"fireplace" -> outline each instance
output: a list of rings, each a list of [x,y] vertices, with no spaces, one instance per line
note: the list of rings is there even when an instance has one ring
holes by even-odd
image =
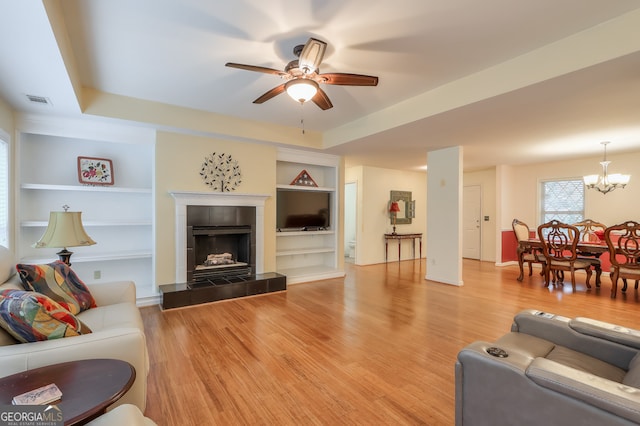
[[[172,284],[164,284],[159,286],[162,297],[162,308],[167,309],[286,290],[286,276],[273,272],[264,272],[264,204],[269,195],[263,194],[244,194],[179,191],[170,191],[175,200],[176,216],[175,229],[176,249],[176,281]],[[210,276],[200,276],[201,270]]]
[[[191,210],[192,207],[206,208],[211,207],[248,207],[253,209],[253,229],[251,233],[255,233],[255,241],[252,241],[252,248],[250,265],[253,265],[253,272],[259,274],[264,272],[264,207],[266,199],[271,196],[264,194],[247,194],[231,192],[204,192],[182,191],[169,191],[175,201],[176,220],[175,225],[175,283],[182,283],[187,282],[187,269],[193,269],[187,265],[187,227],[195,225],[198,215],[201,220],[197,225],[231,226],[251,224],[251,222],[242,223],[234,220],[232,223],[230,209],[215,210],[212,216],[211,210],[206,214],[204,209]],[[192,211],[188,216],[187,210]],[[212,217],[214,221],[208,221]]]
[[[186,252],[187,263],[186,267],[187,281],[199,281],[224,276],[250,275],[255,272],[256,232],[256,218],[255,207],[245,206],[193,206],[187,206],[187,214],[186,233],[187,237]]]

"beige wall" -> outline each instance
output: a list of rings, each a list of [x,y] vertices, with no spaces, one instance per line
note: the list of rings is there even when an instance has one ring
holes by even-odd
[[[517,204],[514,200],[514,195],[516,191],[514,172],[514,167],[503,165],[496,166],[496,184],[495,188],[496,198],[496,227],[494,228],[495,242],[495,258],[497,263],[502,263],[502,233],[503,229],[511,229],[511,223],[514,218],[519,216],[516,212]]]
[[[237,193],[266,194],[270,195],[265,204],[265,250],[264,267],[265,271],[275,271],[275,202],[276,180],[276,147],[264,145],[241,143],[233,141],[164,132],[159,132],[157,137],[155,171],[155,202],[156,240],[155,244],[156,256],[156,281],[158,285],[175,282],[175,203],[169,191],[176,190],[209,192],[209,187],[202,182],[199,172],[205,157],[213,152],[230,154],[239,163],[242,174],[242,182],[236,191]]]
[[[357,246],[357,256],[356,263],[363,265],[384,262],[384,241],[383,234],[392,232],[392,225],[389,219],[387,208],[391,190],[406,191],[412,191],[412,199],[416,201],[416,217],[412,220],[412,224],[402,225],[397,225],[397,233],[426,233],[426,174],[422,172],[410,172],[371,167],[355,167],[346,170],[346,182],[356,182],[358,186],[357,217],[357,228],[356,232]],[[410,259],[412,254],[409,241],[404,241],[402,249],[402,259]],[[397,246],[392,245],[389,251],[389,260],[397,260]],[[427,251],[423,248],[423,258]],[[416,242],[416,253],[418,248]]]
[[[358,257],[355,263],[363,265],[384,262],[384,255],[382,233],[391,232],[392,226],[385,210],[390,190],[407,190],[412,192],[412,196],[416,203],[416,216],[411,225],[397,225],[397,232],[422,232],[425,237],[423,243],[423,258],[426,254],[426,174],[422,172],[411,172],[360,166],[345,169],[345,181],[358,183],[357,214],[357,223]],[[464,185],[480,185],[482,189],[482,215],[491,217],[489,222],[482,222],[482,249],[481,258],[485,261],[496,261],[496,226],[498,222],[496,207],[496,169],[464,173]],[[402,259],[410,258],[411,252],[408,242],[402,248]],[[389,252],[389,259],[397,259],[397,252],[394,246]]]
[[[515,217],[525,222],[532,228],[537,227],[540,223],[539,188],[541,180],[559,178],[580,178],[584,175],[602,172],[599,163],[603,157],[596,157],[551,163],[511,166],[509,176],[511,180],[510,188],[504,185],[503,190],[504,204],[508,206],[507,210],[513,213],[509,216],[503,215],[501,224],[502,230],[511,230],[511,220]],[[636,173],[640,159],[640,152],[615,155],[607,155],[611,163],[609,167],[611,173],[631,173],[631,180],[625,189],[619,189],[605,195],[591,189],[585,190],[585,217],[610,225],[622,222],[626,220],[640,220],[639,208],[640,204],[640,175]]]
[[[519,214],[514,210],[517,209],[518,201],[516,198],[522,195],[526,196],[526,194],[521,194],[514,182],[516,180],[515,176],[516,172],[514,166],[502,165],[496,166],[496,187],[497,209],[497,229],[499,233],[502,229],[510,229],[512,220]],[[519,212],[521,216],[523,212]]]
[[[320,132],[308,130],[303,134],[299,128],[237,118],[231,116],[144,100],[101,92],[94,89],[83,88],[83,100],[88,106],[84,109],[85,114],[126,120],[141,123],[146,123],[166,130],[183,129],[191,133],[214,135],[226,135],[248,141],[267,142],[320,149],[322,145],[322,136]]]

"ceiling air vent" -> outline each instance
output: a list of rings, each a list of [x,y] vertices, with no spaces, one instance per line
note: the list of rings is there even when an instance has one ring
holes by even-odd
[[[48,98],[40,96],[32,95],[27,94],[26,96],[30,102],[48,105],[51,105],[51,101]]]

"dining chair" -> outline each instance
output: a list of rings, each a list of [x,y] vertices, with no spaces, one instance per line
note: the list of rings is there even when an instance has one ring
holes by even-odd
[[[575,291],[575,270],[585,270],[587,275],[586,282],[587,289],[592,287],[589,282],[592,274],[591,267],[591,263],[585,260],[579,259],[577,253],[577,246],[580,237],[578,229],[574,226],[569,224],[563,223],[557,220],[553,220],[539,226],[537,230],[538,235],[543,247],[543,253],[546,258],[545,275],[545,286],[548,286],[550,282],[550,276],[553,272],[553,283],[555,283],[557,278],[558,283],[562,283],[564,270],[571,272],[571,282],[573,290]]]
[[[611,269],[610,275],[612,283],[611,297],[615,299],[617,291],[617,283],[618,279],[623,279],[624,283],[622,291],[626,291],[627,287],[626,279],[635,279],[635,289],[638,289],[638,280],[640,280],[640,264],[638,263],[640,258],[640,223],[632,221],[628,221],[623,223],[606,228],[604,236],[608,246],[610,255]]]
[[[513,219],[512,226],[518,245],[517,250],[517,254],[520,274],[517,278],[518,281],[522,281],[524,276],[524,271],[523,267],[524,263],[527,263],[529,268],[529,276],[532,276],[532,264],[537,263],[542,264],[541,275],[544,275],[544,267],[546,260],[543,254],[536,248],[526,247],[521,244],[521,241],[527,241],[530,237],[530,229],[527,224],[517,219]]]
[[[589,219],[585,219],[572,225],[579,229],[580,237],[580,241],[585,242],[591,242],[596,243],[602,240],[606,225]],[[600,258],[602,252],[592,252],[583,249],[579,249],[577,258],[589,261],[594,269],[596,274],[595,281],[597,287],[599,287],[601,283],[602,265]]]

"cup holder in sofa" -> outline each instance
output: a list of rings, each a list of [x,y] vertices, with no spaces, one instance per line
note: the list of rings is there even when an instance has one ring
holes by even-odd
[[[495,357],[501,358],[505,358],[509,356],[507,352],[504,350],[500,348],[496,347],[490,347],[486,349],[487,353]]]

